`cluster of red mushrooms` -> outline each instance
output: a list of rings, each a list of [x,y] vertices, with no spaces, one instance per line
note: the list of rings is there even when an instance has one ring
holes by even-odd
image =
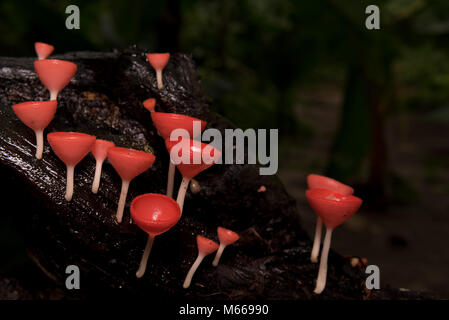
[[[186,191],[192,179],[201,172],[212,166],[220,158],[221,152],[211,146],[195,140],[199,136],[194,136],[194,123],[200,123],[201,133],[208,123],[199,119],[180,114],[155,112],[156,101],[153,97],[144,101],[143,105],[151,114],[152,121],[159,134],[164,140],[170,156],[166,195],[151,193],[141,195],[132,200],[130,207],[132,221],[149,235],[136,275],[139,279],[144,275],[148,259],[155,237],[166,232],[176,225],[181,218]],[[77,132],[52,132],[47,135],[47,139],[54,153],[67,166],[67,176],[65,200],[70,201],[73,195],[74,177],[74,168],[90,151],[96,160],[96,168],[91,191],[96,194],[100,185],[102,166],[107,158],[123,181],[116,214],[116,222],[122,222],[129,185],[134,178],[149,169],[156,159],[155,155],[146,152],[115,146],[114,142],[98,139],[94,136]],[[362,200],[353,195],[354,189],[328,177],[312,174],[307,177],[308,189],[306,195],[307,200],[318,216],[311,258],[312,263],[318,262],[323,222],[326,229],[318,276],[314,292],[319,295],[326,287],[327,263],[332,231],[355,213],[362,204]],[[25,102],[14,105],[13,110],[19,119],[36,133],[36,159],[42,159],[44,144],[43,132],[56,114],[58,93],[69,83],[76,73],[77,67],[73,62],[46,58],[53,52],[54,47],[37,41],[35,48],[38,58],[34,63],[35,70],[40,80],[50,93],[50,100]],[[182,287],[189,288],[194,274],[204,258],[212,253],[217,252],[212,265],[217,266],[225,248],[239,239],[238,233],[218,226],[217,233],[220,244],[197,234],[198,256],[188,272]],[[147,53],[147,59],[156,72],[158,90],[163,88],[162,73],[170,58],[170,53]],[[176,165],[183,178],[175,201],[172,197]],[[170,140],[171,133],[177,129],[184,129],[190,136],[175,141]],[[175,151],[181,156],[190,160],[175,165],[172,156]],[[193,158],[202,160],[198,163]]]
[[[220,151],[209,145],[193,140],[194,122],[200,122],[202,132],[206,126],[206,122],[192,117],[171,113],[155,112],[156,100],[151,98],[143,101],[143,106],[150,111],[153,122],[159,134],[165,141],[169,153],[176,147],[188,153],[182,157],[201,159],[201,163],[187,162],[176,165],[183,177],[176,201],[172,198],[175,166],[170,159],[167,187],[167,195],[149,193],[141,195],[132,200],[130,207],[131,216],[136,225],[148,234],[148,240],[136,275],[139,279],[144,275],[148,259],[155,237],[169,230],[177,224],[181,217],[185,195],[191,179],[214,164],[220,156]],[[137,150],[115,146],[114,142],[98,139],[94,136],[77,132],[52,132],[47,135],[47,139],[55,155],[66,164],[67,172],[66,191],[65,198],[68,202],[72,199],[74,190],[74,168],[90,151],[96,160],[96,168],[91,190],[95,194],[99,191],[103,163],[107,158],[123,181],[116,214],[117,224],[122,222],[129,185],[134,178],[150,168],[156,159],[153,154]],[[35,48],[38,58],[34,63],[35,70],[40,80],[50,93],[50,100],[25,102],[14,105],[12,109],[20,120],[36,133],[36,159],[42,159],[44,146],[43,133],[56,114],[58,93],[72,80],[78,68],[73,62],[47,58],[52,54],[54,46],[37,41]],[[220,245],[210,240],[198,235],[197,242],[199,252],[198,257],[186,277],[184,288],[189,286],[194,273],[205,256],[218,250],[213,266],[217,266],[219,260],[225,247],[238,240],[239,236],[234,231],[219,227],[218,234]],[[158,90],[163,88],[162,73],[170,58],[170,53],[153,53],[147,55],[148,61],[156,72]],[[169,139],[174,129],[184,129],[190,134],[174,142]]]

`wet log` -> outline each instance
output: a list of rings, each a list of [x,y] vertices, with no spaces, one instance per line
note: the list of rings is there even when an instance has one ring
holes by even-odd
[[[152,152],[158,157],[152,168],[132,181],[123,224],[117,224],[114,218],[120,190],[121,181],[111,165],[105,162],[99,194],[90,192],[96,162],[90,154],[77,166],[75,172],[75,192],[72,202],[64,201],[65,165],[52,153],[46,141],[43,160],[34,159],[35,146],[34,133],[17,119],[10,108],[13,104],[25,101],[48,99],[49,95],[33,71],[33,58],[0,58],[0,152],[1,200],[9,209],[2,214],[16,215],[27,236],[27,247],[33,260],[56,285],[64,290],[66,265],[75,264],[81,269],[81,292],[65,291],[67,295],[95,296],[122,293],[129,295],[207,299],[367,299],[373,296],[364,287],[365,275],[363,269],[351,267],[349,261],[331,250],[327,287],[321,296],[312,293],[319,265],[309,263],[311,241],[301,226],[295,200],[289,196],[276,176],[260,176],[256,165],[216,165],[196,177],[202,189],[199,193],[187,193],[183,216],[178,225],[156,239],[145,276],[138,280],[135,275],[147,235],[129,221],[129,204],[136,195],[149,192],[165,193],[168,155],[163,142],[155,130],[148,112],[140,103],[151,96],[157,99],[157,111],[181,113],[206,120],[209,128],[234,128],[230,122],[210,110],[210,103],[202,88],[199,76],[191,56],[184,54],[174,54],[164,71],[164,89],[157,90],[155,76],[142,51],[133,47],[125,51],[106,53],[76,52],[54,57],[75,62],[78,68],[75,78],[59,95],[56,117],[46,131],[80,131],[113,141],[116,145]],[[239,232],[241,240],[227,248],[218,267],[211,267],[212,257],[206,258],[195,275],[192,285],[188,290],[182,289],[182,282],[196,255],[196,233],[216,240],[217,226],[223,226]],[[178,171],[175,187],[180,184],[180,176]],[[261,186],[265,186],[266,192],[257,192]],[[382,290],[375,295],[382,297]]]

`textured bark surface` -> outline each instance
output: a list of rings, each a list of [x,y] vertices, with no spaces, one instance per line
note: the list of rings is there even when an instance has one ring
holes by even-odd
[[[355,299],[408,297],[405,293],[394,290],[382,290],[371,294],[364,289],[364,270],[351,267],[348,260],[331,251],[327,287],[322,295],[316,296],[313,291],[318,265],[309,263],[311,241],[301,227],[295,203],[275,176],[260,176],[257,167],[252,165],[216,165],[196,176],[202,190],[194,195],[188,190],[182,219],[172,230],[156,238],[145,275],[141,280],[135,276],[147,236],[129,221],[129,204],[136,195],[149,192],[165,193],[168,157],[163,141],[155,130],[148,112],[140,103],[151,96],[157,99],[156,110],[190,115],[208,121],[208,126],[222,130],[234,127],[228,121],[210,111],[210,103],[202,91],[197,71],[191,57],[184,54],[173,54],[164,72],[164,89],[158,91],[154,72],[147,62],[144,53],[134,47],[124,52],[103,53],[77,52],[53,57],[75,62],[78,67],[75,79],[59,94],[57,115],[46,131],[78,131],[93,134],[99,138],[113,141],[119,146],[154,152],[157,158],[152,168],[132,181],[123,223],[119,226],[114,219],[121,182],[111,165],[105,162],[99,193],[95,196],[90,190],[96,163],[90,154],[75,168],[75,193],[71,203],[64,200],[66,166],[51,152],[46,140],[43,160],[35,160],[35,134],[17,119],[10,108],[13,104],[25,101],[49,99],[48,92],[34,73],[32,58],[0,58],[0,172],[2,179],[2,203],[13,203],[15,207],[4,214],[20,215],[20,224],[27,232],[29,256],[60,289],[64,286],[66,265],[73,264],[80,266],[82,278],[82,290],[76,294],[87,298],[102,294],[121,293],[163,297],[167,296],[209,299]],[[198,270],[189,289],[181,288],[184,277],[197,255],[195,235],[200,234],[216,240],[216,226],[223,226],[239,232],[241,240],[227,248],[218,267],[211,267],[212,257],[207,257]],[[175,193],[180,182],[180,175],[177,171]],[[16,280],[0,279],[12,286]],[[261,186],[265,186],[266,192],[257,192]],[[6,297],[7,293],[0,291],[0,297]]]

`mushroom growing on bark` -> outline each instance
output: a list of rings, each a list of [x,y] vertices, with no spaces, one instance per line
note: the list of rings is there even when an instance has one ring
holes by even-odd
[[[50,92],[50,100],[57,100],[58,93],[71,81],[76,72],[77,68],[76,64],[67,61],[52,59],[34,60],[34,67],[37,74],[40,80],[43,84]]]
[[[155,111],[156,100],[154,98],[150,98],[148,99],[143,102],[143,105],[148,111],[153,112]]]
[[[37,159],[41,159],[43,154],[44,145],[44,141],[43,134],[44,130],[52,120],[55,114],[57,107],[57,101],[32,101],[30,102],[25,102],[14,105],[12,108],[14,112],[17,116],[23,123],[34,131],[36,136],[36,153],[35,155]]]
[[[216,267],[218,264],[220,260],[222,254],[226,246],[230,245],[237,241],[239,238],[238,234],[228,229],[226,229],[222,227],[218,227],[217,230],[219,240],[220,244],[214,260],[213,259],[212,265]]]
[[[306,191],[306,197],[308,202],[312,208],[321,218],[326,227],[326,232],[321,256],[318,276],[314,293],[319,294],[323,291],[326,285],[328,255],[331,242],[331,237],[333,230],[354,215],[360,207],[362,203],[361,199],[352,195],[346,196],[340,193],[334,191],[322,189],[311,189]]]
[[[152,54],[147,54],[147,58],[152,67],[155,69],[156,73],[157,81],[157,85],[158,89],[162,89],[163,87],[163,82],[162,73],[170,58],[170,54],[168,53],[150,53]]]
[[[183,115],[171,113],[153,112],[152,111],[151,116],[152,120],[160,136],[165,140],[169,139],[172,132],[177,129],[182,129],[186,130],[185,134],[186,134],[185,138],[192,139],[198,138],[204,130],[207,124],[208,123],[199,119]],[[169,168],[167,180],[167,195],[171,197],[173,196],[173,191],[175,171],[175,166],[171,160],[169,160]]]
[[[35,45],[35,50],[39,60],[41,60],[45,59],[49,56],[51,55],[51,54],[54,50],[54,46],[41,42],[36,42]]]
[[[97,137],[86,134],[74,132],[54,132],[47,135],[47,139],[53,151],[67,166],[67,182],[65,200],[70,201],[73,195],[74,173],[75,166],[87,155],[91,149]]]
[[[325,189],[338,192],[346,196],[352,195],[355,190],[351,187],[331,178],[320,175],[314,174],[309,174],[307,178],[308,189]],[[316,221],[316,225],[313,245],[311,253],[311,262],[316,263],[318,262],[318,258],[320,247],[322,232],[322,221],[319,215]]]
[[[91,151],[92,154],[96,160],[96,167],[94,179],[92,185],[92,191],[95,195],[98,191],[99,187],[101,178],[102,166],[104,161],[107,157],[108,150],[112,147],[116,146],[115,145],[114,143],[109,141],[98,139],[97,139],[94,144]]]
[[[151,167],[155,161],[156,157],[152,154],[137,150],[118,147],[111,147],[108,151],[108,158],[110,162],[122,179],[122,185],[116,216],[117,222],[121,223],[123,217],[123,213],[126,201],[129,185],[132,179],[139,175]]]
[[[155,236],[162,234],[172,228],[179,221],[181,214],[178,204],[171,198],[165,195],[148,193],[137,197],[132,201],[130,209],[132,217],[136,224],[149,235],[136,276],[140,278],[144,275],[146,268],[148,259],[154,240]]]
[[[183,288],[187,289],[190,285],[194,274],[204,258],[206,256],[214,252],[218,249],[219,245],[215,242],[209,239],[199,235],[198,234],[197,239],[198,255],[195,261],[189,270],[183,284]]]
[[[213,146],[189,139],[182,139],[179,141],[172,141],[168,139],[166,141],[166,146],[169,151],[172,162],[176,163],[179,157],[180,163],[176,164],[183,177],[179,190],[178,189],[177,202],[181,209],[181,213],[182,215],[183,205],[187,189],[191,179],[217,162],[221,156],[221,152]]]

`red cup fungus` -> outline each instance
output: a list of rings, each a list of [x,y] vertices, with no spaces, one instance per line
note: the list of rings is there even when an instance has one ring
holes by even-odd
[[[181,209],[181,213],[182,215],[183,205],[187,189],[192,178],[193,178],[201,172],[209,168],[217,162],[221,155],[220,151],[210,145],[189,139],[182,139],[179,141],[172,141],[168,139],[166,141],[166,145],[171,157],[175,156],[172,152],[181,157],[181,162],[176,166],[181,173],[183,177],[179,190],[178,189],[177,202]],[[197,161],[200,163],[195,163]]]
[[[220,244],[218,250],[214,259],[212,263],[212,265],[216,267],[218,264],[220,260],[222,254],[226,246],[230,245],[237,241],[239,238],[238,234],[228,229],[226,229],[222,227],[218,227],[217,230],[219,240]]]
[[[49,56],[51,55],[54,50],[54,46],[41,42],[36,42],[35,45],[35,50],[39,60],[41,60],[45,59]]]
[[[194,274],[204,258],[209,255],[216,251],[220,247],[217,243],[209,239],[199,235],[198,234],[197,239],[198,255],[195,261],[189,270],[183,284],[183,288],[187,289],[190,285]]]
[[[58,93],[68,84],[76,73],[77,67],[74,63],[67,61],[52,59],[45,59],[41,60],[36,60],[34,63],[35,70],[40,80],[43,84],[50,92],[50,100],[57,100]]]
[[[144,172],[152,166],[156,158],[153,154],[148,153],[141,151],[119,147],[110,147],[107,155],[110,162],[122,179],[122,186],[116,216],[117,222],[121,223],[123,217],[123,213],[126,201],[129,185],[132,179]]]
[[[338,181],[331,178],[320,175],[314,174],[309,174],[307,177],[307,184],[309,189],[325,189],[338,192],[346,196],[353,194],[354,190],[353,188]],[[314,239],[313,245],[311,253],[311,262],[316,263],[318,262],[318,258],[321,240],[322,232],[322,219],[318,216],[317,218]]]
[[[159,235],[167,231],[177,224],[181,216],[181,212],[177,203],[171,198],[165,195],[148,193],[137,197],[132,201],[130,209],[132,218],[137,225],[139,227],[149,235],[136,276],[140,278],[145,274],[148,259],[154,240],[155,236]]]
[[[147,54],[147,58],[152,67],[155,69],[157,78],[157,85],[158,89],[162,89],[163,88],[163,84],[162,73],[170,58],[170,54],[168,53],[150,53],[152,54]]]
[[[35,155],[37,159],[41,159],[43,154],[44,145],[44,141],[43,134],[44,130],[52,120],[55,114],[57,107],[57,101],[32,101],[30,102],[25,102],[14,105],[12,108],[17,117],[28,127],[32,129],[35,133],[36,137],[36,153]]]
[[[309,204],[315,212],[319,215],[326,227],[326,232],[323,244],[323,249],[321,254],[319,270],[318,276],[314,293],[319,294],[323,291],[326,285],[328,255],[331,242],[331,237],[333,230],[354,215],[360,207],[362,203],[361,199],[352,195],[344,195],[334,191],[323,189],[311,189],[306,191],[306,198]]]
[[[148,111],[153,112],[155,111],[156,100],[154,98],[150,98],[148,99],[143,102],[143,105]]]
[[[71,200],[73,195],[74,173],[75,166],[89,153],[95,141],[96,137],[87,134],[74,132],[55,132],[47,134],[47,139],[53,151],[58,157],[61,160],[67,165],[67,183],[65,199],[69,202]]]
[[[152,120],[159,134],[164,140],[169,139],[172,132],[177,129],[183,129],[187,131],[189,135],[189,137],[196,138],[201,135],[201,133],[205,128],[208,123],[199,119],[183,115],[172,113],[152,112],[151,115]],[[167,181],[167,195],[171,197],[173,196],[173,192],[175,171],[175,166],[171,160],[169,160],[169,169]],[[198,132],[195,132],[195,121],[200,125]]]

